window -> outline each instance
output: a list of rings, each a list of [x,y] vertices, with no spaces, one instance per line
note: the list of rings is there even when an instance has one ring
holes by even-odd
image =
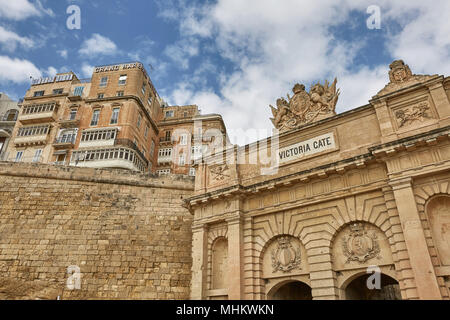
[[[190,168],[189,172],[189,176],[195,176],[196,171],[195,168]]]
[[[47,135],[49,131],[49,126],[32,126],[28,127],[25,127],[19,128],[19,130],[17,134],[17,136],[23,137],[26,136],[30,136]]]
[[[124,91],[118,91],[117,93],[117,97],[123,97],[124,95]]]
[[[180,137],[180,145],[187,145],[187,141],[188,135],[186,134],[182,134]]]
[[[175,116],[174,115],[174,111],[173,110],[171,111],[167,111],[165,112],[165,116],[166,118],[171,117]]]
[[[114,108],[112,112],[112,114],[110,124],[117,124],[118,122],[120,108]]]
[[[152,140],[151,145],[150,152],[150,156],[153,157],[155,148],[155,144],[154,140]]]
[[[147,84],[143,83],[142,90],[142,94],[145,95],[146,91],[146,85]]]
[[[75,120],[76,118],[77,113],[77,109],[73,109],[70,111],[69,120]]]
[[[23,152],[24,151],[18,151],[16,154],[15,162],[20,162],[22,160]]]
[[[185,164],[185,159],[186,159],[184,154],[183,154],[179,156],[179,164],[180,166],[184,166]]]
[[[54,89],[53,92],[54,95],[61,94],[63,94],[63,90],[64,91],[61,87],[60,89]]]
[[[171,131],[166,131],[165,134],[165,141],[170,141],[171,139]]]
[[[127,75],[121,75],[119,78],[118,86],[119,85],[125,85],[127,80]]]
[[[99,118],[100,110],[94,110],[92,120],[90,125],[92,126],[96,126],[98,123]]]
[[[3,142],[0,142],[0,151],[1,153],[4,143]]]
[[[82,96],[84,88],[85,87],[76,87],[74,91],[74,96]]]
[[[100,83],[99,87],[100,86],[101,87],[105,87],[107,86],[108,78],[109,77],[102,77]]]
[[[167,157],[171,157],[172,153],[172,148],[167,148],[165,149],[160,149],[158,155],[158,156],[162,158]]]
[[[117,129],[104,129],[100,130],[93,130],[95,131],[89,130],[82,131],[81,142],[97,141],[106,140],[114,140],[116,137],[117,133]]]
[[[184,112],[184,118],[187,118],[188,116],[188,112]]]
[[[34,97],[38,97],[43,96],[45,91],[38,91],[34,92]]]
[[[33,158],[32,162],[39,162],[40,160],[40,158],[42,154],[42,149],[38,149],[38,151],[37,149]]]
[[[137,126],[139,129],[141,124],[142,118],[142,117],[139,113],[137,122]]]
[[[17,110],[9,110],[5,117],[4,117],[6,121],[15,121],[17,120],[18,112]]]
[[[98,95],[98,99],[103,99],[104,97],[104,93],[99,93]]]
[[[146,125],[145,130],[144,136],[147,138],[149,129],[148,125]]]
[[[152,99],[151,95],[148,99],[148,104],[151,105],[152,103]]]

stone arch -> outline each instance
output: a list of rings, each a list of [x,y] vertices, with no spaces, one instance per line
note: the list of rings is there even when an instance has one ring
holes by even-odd
[[[391,243],[388,236],[381,228],[374,224],[366,221],[352,221],[341,226],[336,232],[331,245],[332,261],[332,266],[333,270],[336,274],[336,281],[340,297],[345,296],[343,291],[345,281],[352,281],[352,277],[356,278],[366,273],[369,266],[377,266],[390,277],[397,279],[394,257]]]
[[[283,297],[276,297],[276,294],[281,290],[288,285],[298,285],[300,290],[295,290],[300,292],[295,293],[291,296],[292,300],[312,300],[311,288],[310,284],[307,283],[299,279],[295,278],[291,278],[283,281],[278,282],[270,286],[267,290],[266,296],[271,300],[276,299],[276,300],[283,299]]]
[[[299,237],[296,237],[291,234],[277,234],[270,238],[261,249],[258,254],[259,261],[256,265],[259,278],[264,284],[264,288],[262,292],[267,294],[268,291],[266,285],[271,288],[274,286],[293,281],[300,281],[310,286],[308,261],[306,249]]]
[[[361,280],[365,281],[368,277],[373,275],[373,270],[370,272],[362,270],[357,270],[348,274],[341,282],[339,287],[340,289],[340,298],[350,300],[355,299],[349,296],[347,291],[350,285],[356,281]],[[399,286],[399,282],[395,271],[385,266],[380,268],[379,267],[381,282],[382,290],[384,285],[395,285],[395,289],[397,292],[397,296],[396,300],[401,298]]]

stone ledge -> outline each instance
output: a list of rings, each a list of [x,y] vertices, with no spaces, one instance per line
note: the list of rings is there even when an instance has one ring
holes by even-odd
[[[68,167],[60,167],[48,164],[34,163],[22,163],[0,162],[0,175],[37,178],[78,181],[122,185],[149,187],[194,191],[194,178],[181,175],[166,175],[162,177],[150,174],[145,174],[117,169],[100,169],[90,168]]]

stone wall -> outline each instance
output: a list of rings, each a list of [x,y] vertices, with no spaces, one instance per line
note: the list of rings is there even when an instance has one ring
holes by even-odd
[[[191,229],[192,215],[181,206],[183,199],[190,196],[193,190],[193,179],[181,176],[157,177],[116,170],[60,167],[38,164],[0,163],[0,299],[55,299],[59,296],[63,299],[188,299],[191,274],[191,248],[192,234]],[[79,290],[68,290],[67,285],[68,278],[76,279],[76,275],[68,274],[68,266],[79,266],[81,273],[81,286]]]

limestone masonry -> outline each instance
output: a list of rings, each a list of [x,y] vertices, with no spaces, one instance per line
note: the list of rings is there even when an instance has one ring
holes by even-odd
[[[366,105],[336,115],[335,109],[340,93],[338,80],[314,84],[308,92],[303,84],[296,84],[290,97],[278,99],[272,109],[273,137],[244,146],[231,145],[221,115],[202,115],[197,106],[167,106],[158,95],[142,65],[135,63],[96,67],[91,80],[79,80],[73,73],[57,75],[54,79],[36,79],[19,107],[20,111],[0,163],[0,299],[279,299],[367,299],[371,300],[428,299],[450,299],[450,76],[414,74],[401,59],[391,63],[386,85]]]

